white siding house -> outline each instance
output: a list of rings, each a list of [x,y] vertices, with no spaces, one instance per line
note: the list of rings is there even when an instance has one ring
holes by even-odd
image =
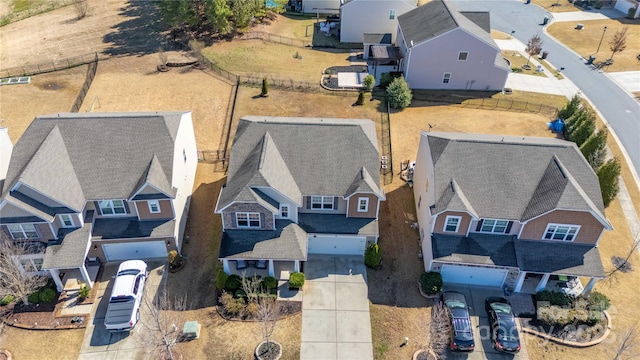
[[[340,41],[359,43],[363,42],[363,34],[367,33],[386,34],[388,33],[392,35],[392,43],[395,43],[398,23],[397,17],[415,8],[418,1],[412,0],[343,0],[340,10]]]

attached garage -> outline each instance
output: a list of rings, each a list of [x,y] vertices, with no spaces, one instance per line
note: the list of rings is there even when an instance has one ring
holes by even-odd
[[[501,287],[509,271],[505,269],[488,268],[453,265],[444,264],[440,271],[444,282],[447,283]]]
[[[162,258],[167,258],[167,247],[164,241],[147,241],[145,242],[128,242],[105,244],[102,245],[105,256],[107,261],[117,261],[137,259]]]
[[[327,235],[309,235],[308,240],[308,254],[327,254],[350,255],[364,255],[366,244],[366,237],[362,236]]]

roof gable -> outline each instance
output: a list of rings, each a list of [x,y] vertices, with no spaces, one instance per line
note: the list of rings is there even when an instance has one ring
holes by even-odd
[[[353,182],[347,191],[344,195],[345,199],[349,197],[356,193],[372,193],[376,195],[380,198],[384,198],[384,194],[382,190],[375,182],[373,178],[369,173],[365,167],[362,167],[360,171],[357,174]]]
[[[175,190],[171,186],[156,154],[153,154],[152,158],[146,171],[140,179],[139,184],[136,189],[135,193],[130,196],[132,198],[143,192],[149,194],[151,188],[154,193],[160,192],[172,198],[175,197]]]

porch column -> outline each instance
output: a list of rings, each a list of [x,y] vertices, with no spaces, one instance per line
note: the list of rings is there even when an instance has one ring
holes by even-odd
[[[299,260],[295,260],[294,263],[294,272],[300,272],[300,262]]]
[[[516,282],[516,285],[514,291],[515,292],[517,293],[520,292],[525,279],[527,274],[525,271],[521,271],[523,272],[520,272]]]
[[[222,260],[223,264],[223,269],[226,274],[230,274],[229,264],[229,260],[225,259]]]
[[[79,269],[83,278],[85,282],[85,283],[89,284],[89,285],[92,289],[94,284],[90,277],[86,269],[85,265],[84,265],[79,268]]]
[[[52,269],[48,270],[52,279],[53,279],[56,285],[57,289],[58,292],[62,292],[64,288],[64,287],[61,280],[59,276],[59,270],[57,269]]]
[[[584,288],[581,294],[583,296],[587,296],[592,290],[596,283],[598,279],[592,277]]]
[[[269,276],[274,277],[275,277],[274,262],[273,260],[269,259],[268,262],[268,266]]]
[[[550,273],[545,273],[535,289],[537,293],[538,292],[544,290],[547,284],[550,277]]]

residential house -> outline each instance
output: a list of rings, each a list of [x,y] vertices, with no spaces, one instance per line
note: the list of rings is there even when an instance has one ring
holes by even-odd
[[[378,34],[383,36],[387,33],[391,39],[391,43],[395,43],[398,23],[397,17],[415,8],[417,4],[417,0],[342,0],[340,8],[340,42],[367,43],[366,39],[368,34]]]
[[[583,291],[589,292],[597,280],[605,276],[597,245],[604,231],[613,229],[605,216],[598,178],[579,150],[575,143],[557,139],[510,136],[436,132],[422,132],[413,176],[415,201],[418,217],[425,269],[440,272],[445,282],[477,285],[504,286],[518,291],[540,291],[552,280],[586,277],[591,279]]]
[[[68,113],[36,117],[14,147],[0,199],[0,223],[2,240],[28,243],[33,251],[22,263],[24,272],[48,272],[61,290],[64,286],[62,274],[79,273],[84,283],[92,284],[85,264],[89,261],[119,261],[129,259],[166,258],[168,250],[180,250],[195,174],[197,159],[194,131],[190,112],[157,112],[151,113]]]
[[[380,162],[375,126],[371,120],[355,119],[300,118],[245,116],[239,122],[230,156],[227,181],[219,196],[215,211],[222,216],[223,236],[219,255],[226,273],[242,273],[247,266],[254,266],[271,276],[286,280],[288,272],[301,271],[308,254],[363,255],[367,244],[377,243],[378,237],[378,214],[381,201],[386,199],[379,182]]]
[[[434,0],[404,14],[398,17],[398,31],[396,44],[400,49],[403,58],[399,62],[400,69],[412,89],[482,90],[503,90],[510,68],[490,34],[490,16],[488,12],[460,12],[449,2]]]
[[[13,148],[13,144],[8,134],[8,129],[5,127],[0,127],[0,182],[0,189],[2,189],[6,175],[9,165],[9,160],[11,156]]]
[[[633,17],[634,19],[640,17],[640,2],[637,0],[616,0],[614,6],[615,9],[620,11],[628,15],[630,10],[630,9],[634,9],[632,18]]]
[[[340,6],[340,0],[290,0],[289,5],[294,11],[303,13],[318,14],[338,14]]]

